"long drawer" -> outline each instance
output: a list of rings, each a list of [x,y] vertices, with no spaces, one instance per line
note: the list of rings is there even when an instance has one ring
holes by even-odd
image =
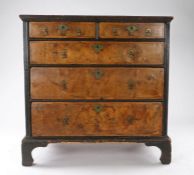
[[[94,42],[79,41],[81,42],[75,41],[31,41],[30,44],[30,63],[33,64],[156,64],[160,65],[163,64],[164,52],[164,42],[98,42],[92,41]]]
[[[163,68],[113,68],[109,67],[105,68],[101,67],[95,68],[89,68],[79,67],[75,68],[53,67],[35,67],[31,69],[31,98],[34,99],[161,99],[163,98],[164,76],[164,72]]]
[[[128,102],[102,102],[98,103],[94,102],[90,102],[85,103],[79,102],[74,103],[70,102],[33,102],[31,110],[32,115],[32,135],[35,136],[160,136],[162,133],[162,120],[163,110],[162,103],[158,103]]]

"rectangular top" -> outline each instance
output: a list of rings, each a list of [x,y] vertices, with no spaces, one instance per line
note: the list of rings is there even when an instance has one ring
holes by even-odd
[[[19,17],[24,21],[32,21],[36,22],[41,21],[78,21],[88,22],[92,21],[99,22],[104,22],[108,21],[115,22],[153,22],[151,23],[157,22],[155,23],[162,22],[169,22],[174,18],[171,16],[86,16],[68,15],[20,15]]]

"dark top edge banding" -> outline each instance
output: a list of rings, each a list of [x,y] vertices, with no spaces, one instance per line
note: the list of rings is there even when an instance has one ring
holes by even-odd
[[[171,16],[87,16],[67,15],[28,15],[19,15],[20,18],[24,21],[45,21],[76,21],[95,22],[107,22],[105,21],[114,22],[169,22],[174,18]]]

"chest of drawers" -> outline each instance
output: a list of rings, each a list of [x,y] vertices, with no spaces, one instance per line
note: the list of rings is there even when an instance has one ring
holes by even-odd
[[[23,165],[28,166],[32,165],[33,161],[31,154],[32,150],[37,147],[45,147],[48,143],[69,142],[131,142],[144,143],[148,146],[157,146],[162,152],[160,160],[164,164],[169,164],[171,160],[171,144],[167,132],[168,96],[169,43],[169,27],[172,17],[152,17],[108,16],[52,16],[20,15],[23,21],[24,35],[24,57],[25,79],[25,99],[26,121],[26,135],[22,142],[22,161]]]

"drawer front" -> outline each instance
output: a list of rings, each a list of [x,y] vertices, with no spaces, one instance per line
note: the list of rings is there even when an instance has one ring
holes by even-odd
[[[30,63],[33,64],[163,64],[164,50],[164,42],[89,42],[63,41],[34,41],[30,43]]]
[[[106,22],[102,22],[99,27],[100,29],[100,34],[99,34],[101,38],[164,38],[164,24],[162,23],[124,23]]]
[[[30,22],[29,25],[29,36],[32,38],[95,38],[96,35],[95,24],[94,22]]]
[[[91,102],[84,103],[80,102],[75,103],[69,102],[32,102],[32,135],[35,136],[161,136],[162,132],[162,116],[163,114],[162,103],[148,103],[138,102],[134,103],[130,102],[123,102],[119,103],[115,102],[105,102],[101,103]]]
[[[34,99],[162,99],[163,97],[164,76],[164,72],[163,68],[101,68],[103,67],[93,68],[49,68],[43,67],[41,68],[31,68],[31,98]]]

